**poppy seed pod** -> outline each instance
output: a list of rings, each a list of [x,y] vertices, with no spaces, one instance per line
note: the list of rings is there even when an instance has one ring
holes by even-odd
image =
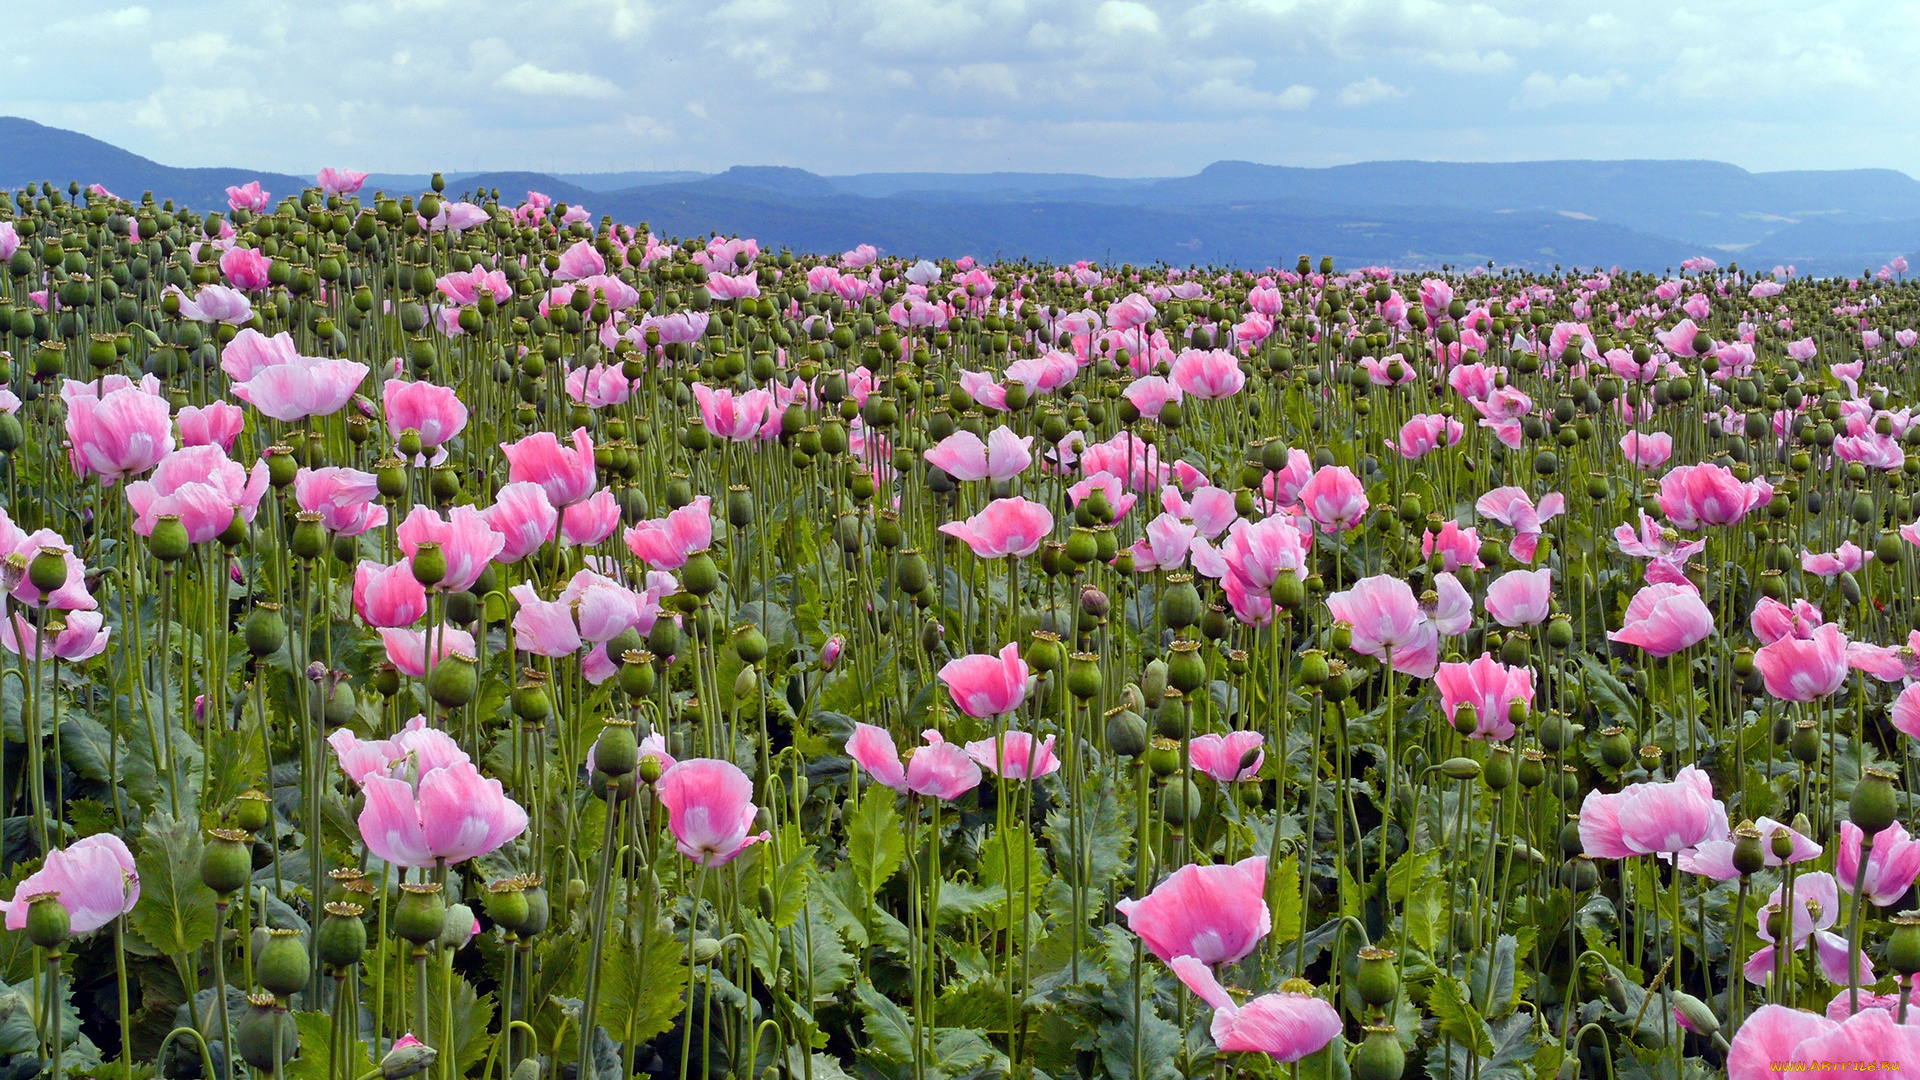
[[[478,676],[475,658],[457,653],[449,653],[432,666],[426,679],[428,693],[436,703],[449,710],[460,708],[473,701],[478,691]]]
[[[704,597],[712,593],[719,585],[719,571],[710,554],[704,550],[691,554],[681,569],[681,584],[686,591],[697,597]]]
[[[394,932],[404,940],[423,946],[437,940],[445,926],[447,906],[441,885],[432,883],[404,883],[400,885],[401,894],[394,908],[391,925]]]
[[[1733,830],[1734,842],[1732,862],[1736,870],[1743,876],[1750,876],[1765,869],[1766,852],[1762,848],[1762,837],[1757,827],[1750,821],[1744,821]],[[1789,837],[1789,855],[1791,846],[1791,837]]]
[[[1887,945],[1887,958],[1890,965],[1905,978],[1920,972],[1920,914],[1909,911],[1892,917],[1894,928]]]
[[[1125,757],[1138,757],[1146,751],[1148,744],[1148,733],[1145,721],[1136,711],[1122,705],[1106,713],[1105,733],[1107,746],[1110,753]]]
[[[296,558],[308,560],[317,558],[326,551],[328,544],[327,531],[320,513],[303,511],[296,516],[296,524],[290,539],[289,548]]]
[[[594,746],[593,755],[596,769],[612,777],[621,777],[633,772],[639,762],[639,748],[633,721],[622,718],[608,718]]]
[[[248,996],[249,1006],[235,1030],[235,1045],[242,1060],[254,1069],[271,1073],[276,1066],[296,1057],[299,1051],[298,1029],[290,1014],[272,993],[259,993]]]
[[[1059,636],[1049,631],[1037,630],[1031,633],[1026,660],[1028,666],[1036,672],[1047,673],[1059,670],[1065,661],[1065,653],[1061,645]]]
[[[1084,701],[1098,695],[1103,687],[1104,682],[1097,654],[1076,651],[1068,658],[1067,681],[1068,690],[1074,697]]]
[[[252,866],[251,838],[248,832],[237,829],[215,829],[209,831],[207,840],[203,847],[200,874],[203,883],[221,897],[225,898],[245,887],[251,878]]]
[[[28,906],[25,929],[28,940],[37,947],[53,952],[60,950],[71,935],[71,916],[58,893],[46,893],[23,898]]]
[[[1876,765],[1866,768],[1854,787],[1849,804],[1849,820],[1861,830],[1863,849],[1871,844],[1871,839],[1891,825],[1898,817],[1898,796],[1893,784],[1897,774],[1885,767]]]
[[[300,931],[292,929],[268,928],[266,944],[260,950],[256,958],[256,980],[261,987],[279,997],[285,998],[306,988],[310,978],[310,959]]]
[[[153,556],[168,565],[186,557],[191,547],[191,541],[187,530],[178,515],[162,515],[156,521],[148,538],[148,549]],[[298,528],[294,537],[298,541]],[[37,555],[36,562],[40,561]]]
[[[337,972],[351,967],[359,962],[367,947],[367,930],[362,917],[365,909],[358,904],[347,902],[335,902],[324,905],[325,914],[315,935],[315,948],[319,961]]]
[[[1396,953],[1392,950],[1366,945],[1357,952],[1358,964],[1354,985],[1362,1000],[1370,1006],[1384,1007],[1397,999],[1399,992],[1399,977],[1395,963]]]
[[[1366,1035],[1352,1060],[1351,1073],[1355,1080],[1400,1080],[1404,1073],[1406,1063],[1405,1052],[1399,1040],[1398,1031],[1394,1026],[1377,1025],[1365,1027]]]

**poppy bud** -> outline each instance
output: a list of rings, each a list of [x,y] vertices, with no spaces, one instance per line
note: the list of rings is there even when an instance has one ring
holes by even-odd
[[[1441,762],[1438,767],[1443,774],[1456,780],[1470,780],[1481,776],[1482,768],[1479,762],[1467,757],[1454,757]]]
[[[433,1066],[437,1057],[437,1049],[409,1036],[398,1040],[380,1062],[381,1080],[402,1080],[422,1073]]]

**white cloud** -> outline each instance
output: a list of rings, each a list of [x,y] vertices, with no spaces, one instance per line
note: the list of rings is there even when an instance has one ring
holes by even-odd
[[[1340,103],[1345,106],[1354,107],[1363,106],[1396,99],[1404,96],[1409,92],[1386,83],[1377,77],[1369,75],[1365,79],[1351,83],[1343,88],[1339,97]]]
[[[390,171],[526,166],[583,171],[788,163],[820,171],[1020,169],[1177,176],[1226,157],[1309,165],[1382,158],[1650,157],[1672,146],[1752,167],[1894,166],[1920,172],[1920,129],[1863,104],[1906,80],[1920,41],[1920,19],[1911,6],[1855,0],[1748,8],[1654,0],[1620,0],[1601,9],[1531,0],[835,0],[334,0],[319,17],[294,4],[234,0],[63,0],[56,17],[17,24],[0,68],[0,111],[79,130],[173,165],[241,165],[304,174],[322,164]],[[77,46],[112,53],[113,64],[72,64]],[[1404,107],[1413,100],[1444,102],[1442,110]]]
[[[609,80],[600,76],[586,73],[548,71],[529,62],[520,64],[503,74],[497,81],[496,85],[519,93],[538,96],[609,97],[618,94],[618,88]]]
[[[1560,104],[1592,104],[1606,101],[1611,97],[1616,79],[1611,76],[1588,76],[1577,74],[1569,74],[1557,79],[1547,73],[1535,71],[1522,82],[1519,95],[1513,104],[1526,108],[1543,108]]]
[[[1297,83],[1277,93],[1258,90],[1231,78],[1215,77],[1186,92],[1185,99],[1200,107],[1227,112],[1261,112],[1275,110],[1297,110],[1306,108],[1318,94],[1317,89]]]

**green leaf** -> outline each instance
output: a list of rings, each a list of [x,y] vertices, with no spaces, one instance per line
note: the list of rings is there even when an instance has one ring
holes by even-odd
[[[1138,1054],[1141,1064],[1140,1076],[1135,1076],[1134,1065],[1136,1040],[1133,1019],[1108,1021],[1099,1028],[1097,1045],[1106,1074],[1116,1080],[1167,1080],[1180,1076],[1175,1064],[1181,1041],[1178,1030],[1148,1005],[1141,1010],[1138,1034]]]
[[[1444,973],[1434,980],[1427,1003],[1439,1023],[1440,1031],[1482,1057],[1490,1057],[1493,1052],[1492,1035],[1486,1022],[1470,1003],[1466,989],[1456,977]]]
[[[913,1060],[914,1034],[912,1020],[901,1008],[863,979],[858,985],[855,992],[863,1016],[862,1027],[867,1038],[869,1051],[888,1060],[903,1063]]]
[[[1281,860],[1277,869],[1270,878],[1273,895],[1270,902],[1273,914],[1273,939],[1280,942],[1291,942],[1299,936],[1303,927],[1302,897],[1297,857],[1290,855]]]
[[[1473,955],[1469,986],[1474,994],[1473,999],[1490,1019],[1504,1016],[1514,1008],[1518,992],[1516,981],[1516,957],[1519,943],[1513,935],[1502,934],[1489,946],[1484,946]]]
[[[178,820],[158,809],[148,816],[136,863],[141,888],[139,900],[128,918],[128,926],[161,954],[173,957],[176,964],[189,962],[192,954],[213,938],[216,930],[215,893],[199,878],[202,844],[199,827],[191,820]]]
[[[1433,953],[1442,933],[1442,923],[1444,919],[1445,880],[1437,877],[1431,877],[1418,884],[1406,900],[1404,912],[1407,939],[1429,954]]]
[[[792,989],[795,996],[810,998],[809,1004],[831,999],[851,982],[856,968],[854,957],[846,950],[832,921],[824,911],[810,911],[792,926],[790,949],[797,978],[801,981]]]
[[[898,871],[904,859],[906,843],[899,816],[894,806],[895,792],[875,783],[867,788],[846,823],[848,839],[848,863],[853,869],[855,881],[870,898]]]
[[[331,1015],[321,1011],[293,1012],[299,1035],[300,1052],[294,1059],[283,1064],[285,1080],[335,1080],[335,1063],[331,1060],[334,1046]],[[350,1040],[346,1059],[338,1069],[351,1077],[365,1076],[377,1066],[368,1055],[365,1042]]]
[[[682,1002],[682,996],[688,982],[688,971],[673,936],[662,927],[656,927],[649,933],[643,950],[636,950],[627,934],[614,935],[603,951],[599,973],[601,979],[597,1018],[613,1040],[624,1045],[646,1042],[670,1028]]]
[[[800,848],[792,858],[772,869],[772,888],[775,898],[774,914],[771,921],[775,927],[782,928],[792,925],[807,903],[807,883],[813,878],[816,846],[808,845]]]
[[[87,780],[109,782],[115,779],[112,773],[112,740],[105,728],[90,716],[83,713],[69,712],[62,719],[60,726],[61,750],[62,761],[80,777]]]

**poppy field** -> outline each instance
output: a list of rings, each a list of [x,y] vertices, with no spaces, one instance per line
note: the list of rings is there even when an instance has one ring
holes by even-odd
[[[0,204],[0,895],[0,1070],[13,1077],[517,1080],[1287,1077],[1326,1080],[1762,1077],[1791,1068],[1920,1069],[1915,740],[1920,738],[1919,298],[1903,260],[1847,280],[1696,259],[1673,271],[1348,268],[1317,256],[1261,270],[788,252],[735,236],[667,237],[526,191],[363,191],[364,175],[328,168],[303,192],[236,187],[212,210],[73,185],[29,184]]]

